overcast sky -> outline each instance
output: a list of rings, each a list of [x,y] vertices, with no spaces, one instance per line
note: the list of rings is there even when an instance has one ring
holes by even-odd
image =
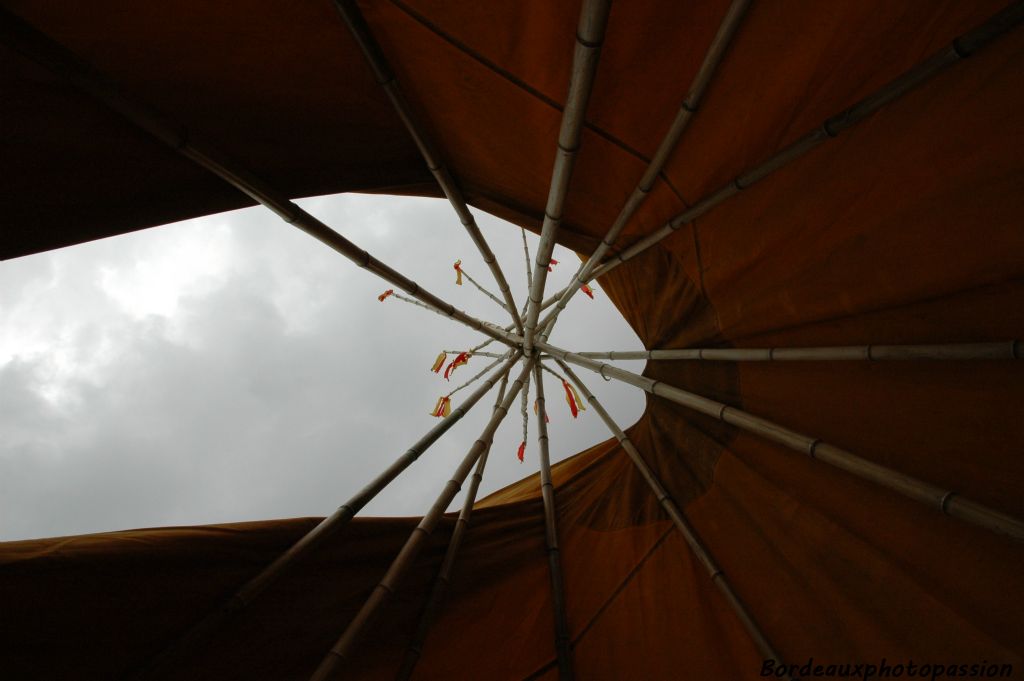
[[[428,414],[437,399],[493,361],[477,356],[448,383],[428,370],[439,350],[475,346],[483,337],[465,327],[392,298],[381,304],[375,297],[389,286],[260,207],[180,223],[0,263],[0,541],[155,526],[214,523],[329,514],[438,422]],[[301,201],[304,207],[365,249],[469,313],[505,326],[505,312],[469,285],[455,286],[454,260],[496,293],[489,273],[446,201],[342,194]],[[362,515],[422,515],[490,417],[493,392],[363,511]],[[576,350],[640,349],[640,342],[598,286],[595,301],[579,294],[560,319],[551,342]],[[525,464],[515,458],[522,431],[517,407],[496,435],[479,497],[537,471],[536,425],[531,421]],[[559,383],[546,378],[553,462],[609,437],[593,410],[572,421]],[[502,264],[518,304],[525,302],[524,260],[519,228],[477,211],[480,226]],[[624,428],[640,416],[645,402],[641,391],[578,370]],[[579,262],[573,253],[557,247],[548,291],[565,286]],[[622,366],[641,372],[643,362],[621,362]],[[471,388],[452,397],[456,407]],[[538,239],[527,233],[532,253]]]

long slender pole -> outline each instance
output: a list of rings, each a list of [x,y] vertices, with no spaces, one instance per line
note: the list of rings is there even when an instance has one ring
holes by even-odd
[[[432,506],[412,533],[380,582],[341,636],[322,661],[311,677],[311,681],[324,681],[330,678],[334,670],[352,654],[357,641],[401,582],[469,473],[490,443],[496,430],[505,416],[533,368],[536,358],[529,358],[479,437],[474,443]]]
[[[533,349],[533,343],[546,283],[547,271],[562,217],[563,206],[580,143],[585,114],[593,83],[610,7],[610,0],[584,0],[577,28],[575,49],[566,104],[563,112],[541,234],[536,253],[535,267],[524,326],[524,355],[531,356]]]
[[[137,678],[147,678],[203,643],[230,618],[250,605],[289,568],[346,525],[369,502],[412,464],[435,442],[470,411],[500,378],[505,381],[509,372],[522,354],[517,350],[499,369],[474,390],[458,408],[432,428],[386,469],[332,514],[323,520],[259,573],[248,581],[229,599],[192,627],[148,663]]]
[[[857,360],[880,361],[921,360],[991,360],[1024,358],[1024,347],[1019,339],[1014,341],[917,345],[875,345],[785,348],[696,348],[661,350],[589,352],[578,352],[579,356],[591,359],[632,360],[745,361],[853,361]]]
[[[502,358],[507,356],[507,352],[502,354],[484,351],[462,350],[443,350],[442,352],[449,354],[458,354],[465,352],[473,356],[493,358]]]
[[[606,378],[615,378],[688,408],[710,416],[768,440],[808,455],[812,458],[902,494],[907,497],[937,509],[947,515],[1010,537],[1018,541],[1024,541],[1024,521],[1013,517],[968,499],[953,491],[947,490],[865,459],[836,446],[794,431],[720,402],[639,375],[544,343],[539,341],[537,347],[561,360],[589,369]]]
[[[600,277],[676,232],[681,227],[699,218],[714,207],[800,157],[812,149],[865,119],[879,109],[909,92],[952,65],[980,50],[1024,20],[1024,1],[1018,0],[979,26],[955,39],[952,43],[847,109],[825,120],[822,124],[767,160],[701,199],[697,204],[671,220],[661,228],[605,261],[591,272],[590,280]]]
[[[445,315],[481,332],[507,343],[505,337],[497,334],[488,326],[421,287],[415,282],[371,255],[313,216],[292,201],[208,144],[200,140],[196,134],[147,105],[130,97],[93,70],[83,61],[18,17],[0,8],[0,40],[24,55],[63,78],[125,118],[133,124],[235,187],[274,212],[283,219],[341,254],[356,264],[403,290],[420,301],[441,311]]]
[[[419,301],[413,298],[410,298],[401,294],[395,293],[394,292],[393,297],[398,300],[427,310],[446,318],[448,316],[442,311],[435,307]]]
[[[533,283],[531,260],[526,235],[525,228],[521,228],[521,235],[524,253],[527,285],[527,291],[531,290]],[[529,304],[529,296],[527,296],[521,314],[525,319]]]
[[[532,287],[532,274],[531,259],[529,251],[525,229],[521,227],[521,235],[524,253],[526,277],[527,281],[527,287],[528,289]]]
[[[451,580],[452,571],[465,533],[471,519],[473,508],[491,448],[489,444],[480,458],[470,480],[470,484],[438,574],[434,582],[420,618],[417,629],[403,659],[402,665],[396,677],[397,681],[404,681],[410,677],[419,659],[426,637],[445,596]],[[504,398],[508,378],[507,373],[502,379],[493,408],[495,412]]]
[[[505,301],[504,305],[509,313],[519,334],[523,334],[523,325],[508,283],[498,261],[479,228],[459,186],[444,163],[426,127],[420,121],[404,96],[379,44],[374,37],[354,0],[335,0],[335,5],[363,53],[379,85],[383,88],[416,144],[430,171],[443,191],[491,272]]]
[[[752,0],[733,0],[726,13],[684,100],[675,118],[642,176],[638,185],[621,209],[619,214],[589,259],[581,264],[571,284],[565,288],[553,310],[538,324],[548,334],[557,317],[576,293],[589,281],[591,272],[601,263],[608,251],[650,192],[668,159],[698,108],[709,83],[732,41]]]
[[[489,291],[464,270],[461,271],[464,277],[479,291],[494,302],[503,309],[507,309],[506,304]]]
[[[713,584],[717,587],[747,630],[762,658],[775,660],[777,666],[783,666],[781,657],[773,647],[740,598],[736,595],[724,573],[674,500],[632,442],[608,413],[594,395],[572,370],[562,361],[556,360],[570,379],[587,398],[634,464],[657,498],[660,504],[669,516],[695,556],[707,571]]]
[[[552,593],[552,606],[554,618],[555,640],[559,671],[559,678],[563,681],[569,681],[574,678],[572,649],[565,604],[564,579],[561,563],[561,555],[557,527],[557,510],[551,474],[548,431],[545,417],[546,411],[541,365],[539,361],[534,366],[534,380],[538,411],[537,425],[540,456],[540,473],[545,522],[545,539]]]

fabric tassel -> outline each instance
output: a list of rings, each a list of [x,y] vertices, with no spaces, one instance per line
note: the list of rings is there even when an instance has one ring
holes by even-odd
[[[570,384],[566,383],[567,387],[571,392],[580,411],[585,411],[586,407],[584,402],[574,387]]]
[[[388,289],[378,296],[378,300],[383,303],[385,299],[394,294],[394,289]]]
[[[462,352],[449,364],[444,373],[444,378],[450,381],[450,377],[457,367],[467,364],[470,356],[467,352]]]
[[[547,268],[548,272],[552,272],[552,266],[560,264],[558,263],[560,262],[556,260],[552,258],[552,259],[549,260],[549,263]]]
[[[594,298],[593,290],[586,284],[581,286],[582,292],[592,299]]]
[[[539,403],[536,399],[534,405],[534,411],[535,415],[539,415]],[[546,423],[551,423],[545,409],[544,418]]]
[[[565,393],[565,398],[574,419],[578,417],[578,414],[581,409],[585,410],[585,407],[580,399],[578,394],[574,388],[565,381],[563,379],[562,383]]]
[[[451,403],[450,398],[446,396],[441,396],[438,400],[433,411],[431,413],[432,416],[439,417],[448,417],[451,412]]]
[[[446,352],[441,352],[436,359],[431,369],[432,372],[439,374],[447,358]]]
[[[524,440],[520,445],[517,452],[517,456],[520,462],[524,462],[525,450],[526,443]]]
[[[457,273],[456,285],[460,286],[463,284],[462,277],[463,273],[461,269],[461,260],[457,260],[454,264],[454,268]]]

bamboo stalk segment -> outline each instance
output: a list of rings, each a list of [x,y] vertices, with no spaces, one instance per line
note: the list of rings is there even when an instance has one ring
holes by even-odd
[[[860,457],[850,452],[722,403],[550,345],[538,342],[537,347],[559,359],[591,370],[606,378],[611,377],[638,387],[648,392],[735,426],[760,437],[777,443],[852,474],[890,489],[936,509],[949,516],[977,525],[1020,541],[1024,541],[1024,521],[964,498],[954,491],[947,490]]]
[[[486,357],[491,358],[503,358],[508,356],[508,353],[501,354],[497,353],[482,351],[476,351],[472,350],[442,350],[443,353],[457,355],[464,352],[472,356]]]
[[[570,284],[559,297],[557,305],[539,324],[546,340],[556,319],[572,298],[591,278],[591,272],[598,266],[653,187],[666,162],[677,145],[691,118],[697,111],[705,91],[734,37],[752,0],[733,0],[724,17],[706,53],[703,61],[673,121],[633,192],[621,209],[619,214],[591,256],[581,264]]]
[[[525,262],[527,285],[527,291],[531,290],[533,283],[533,279],[530,255],[526,237],[525,229],[521,227],[521,234],[523,246]],[[521,315],[525,320],[529,305],[529,296],[526,297],[521,311]]]
[[[952,65],[981,49],[1024,21],[1024,2],[1018,0],[974,29],[960,36],[947,46],[848,108],[827,119],[817,128],[809,132],[792,144],[712,193],[656,231],[600,264],[591,271],[588,281],[598,278],[673,234],[682,226],[690,223],[706,213],[719,203],[748,188],[822,143],[863,120],[885,105],[904,95]],[[576,288],[582,283],[577,281],[569,288]]]
[[[794,348],[693,348],[670,350],[584,352],[576,353],[583,357],[593,359],[628,360],[683,360],[706,361],[846,361],[859,360],[882,361],[921,360],[994,360],[1021,359],[1024,351],[1020,340],[990,342],[913,345],[870,345]]]
[[[429,133],[405,98],[379,44],[374,37],[354,0],[335,0],[334,4],[362,51],[378,83],[384,90],[417,146],[428,168],[449,201],[491,272],[504,299],[504,304],[500,303],[509,313],[519,334],[523,334],[523,325],[508,283],[498,261],[479,228],[459,186],[442,160]]]
[[[248,581],[228,600],[192,627],[154,658],[137,677],[148,678],[203,643],[230,618],[251,604],[289,568],[342,528],[368,503],[422,455],[426,450],[469,412],[500,378],[504,384],[511,369],[522,354],[517,350],[499,369],[474,390],[458,408],[432,428],[400,457],[331,515],[323,520],[253,578]]]
[[[67,50],[13,14],[0,9],[0,40],[96,99],[141,129],[232,185],[277,214],[283,219],[341,254],[356,264],[406,292],[418,300],[439,310],[448,317],[505,342],[505,337],[494,334],[489,327],[435,295],[357,246],[267,184],[202,140],[200,136],[143,103],[130,97]]]
[[[394,293],[392,297],[403,302],[417,306],[432,312],[446,318],[449,316],[439,309],[431,305],[429,305],[413,298],[408,297],[398,293]]]
[[[521,228],[521,234],[524,253],[526,273],[527,285],[528,289],[532,287],[532,276],[531,259],[527,242],[526,234],[524,228]]]
[[[505,303],[504,303],[492,293],[489,291],[472,277],[469,273],[462,269],[463,276],[479,291],[498,305],[498,306],[507,311],[508,309]]]
[[[451,580],[452,571],[465,533],[469,524],[479,487],[491,447],[489,443],[478,462],[470,481],[466,496],[439,571],[423,609],[417,629],[403,659],[402,665],[396,677],[397,681],[404,681],[410,677],[421,654],[426,637],[444,598]],[[503,376],[492,411],[497,411],[505,395],[508,377],[507,373]]]
[[[707,571],[712,582],[719,590],[750,635],[762,658],[775,660],[778,665],[782,666],[782,660],[741,600],[735,593],[725,575],[686,517],[632,442],[603,407],[600,402],[572,370],[562,361],[556,360],[570,379],[587,398],[634,464],[657,498],[660,504],[669,516],[698,560]]]
[[[520,395],[521,398],[520,403],[522,434],[522,441],[520,453],[522,455],[522,450],[528,441],[528,425],[529,421],[528,410],[529,400],[530,376],[527,376],[525,384]]]
[[[336,668],[351,655],[358,640],[399,585],[468,475],[490,443],[496,430],[521,390],[537,358],[529,358],[515,381],[494,412],[480,436],[474,443],[432,506],[414,530],[384,576],[339,639],[327,654],[311,677],[311,681],[324,681],[330,678]]]
[[[557,528],[557,510],[551,474],[548,431],[545,417],[546,409],[541,366],[539,361],[533,367],[538,413],[537,418],[541,487],[545,518],[545,543],[548,559],[552,593],[552,604],[555,623],[555,640],[560,679],[564,681],[574,679],[572,648],[566,612],[563,571],[562,571]]]
[[[533,342],[545,289],[548,268],[562,217],[562,210],[580,143],[585,114],[593,83],[610,7],[610,0],[584,0],[575,37],[576,42],[568,93],[562,115],[555,159],[551,177],[540,240],[537,247],[534,276],[530,288],[526,319],[524,323],[524,354],[530,356],[533,351]]]

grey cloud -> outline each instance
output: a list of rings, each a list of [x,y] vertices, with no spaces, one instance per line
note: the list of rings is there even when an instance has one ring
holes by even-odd
[[[102,269],[142,267],[165,246],[146,246],[143,233],[3,264],[0,324],[33,322],[59,336],[71,367],[96,365],[63,381],[64,397],[55,403],[43,396],[54,356],[17,357],[0,367],[0,540],[163,525],[219,522],[328,514],[437,422],[427,414],[437,398],[490,362],[478,356],[448,384],[427,370],[438,350],[475,345],[478,335],[433,314],[392,299],[380,304],[375,296],[389,286],[350,265],[337,254],[263,213],[247,211],[211,218],[214,225],[229,225],[230,261],[215,281],[181,298],[174,316],[136,317],[119,308],[97,285]],[[473,314],[499,322],[502,311],[467,286],[455,287],[451,262],[459,256],[482,283],[490,279],[447,205],[437,201],[376,196],[309,199],[305,205],[365,248]],[[489,416],[493,393],[364,511],[373,515],[418,515],[426,509]],[[623,320],[610,319],[607,299],[603,314],[587,300],[572,304],[557,340],[573,347],[639,347]],[[555,461],[608,437],[593,412],[571,423],[557,383],[546,379]],[[537,470],[534,441],[525,465],[514,459],[521,426],[515,414],[498,432],[481,493],[485,494]],[[519,231],[483,215],[480,222],[522,303],[525,286]],[[598,380],[594,387],[626,426],[643,410],[643,397],[633,389]],[[563,252],[551,286],[567,282],[578,260]],[[170,249],[175,227],[166,227],[163,238]],[[60,280],[47,297],[38,293],[56,278]]]

